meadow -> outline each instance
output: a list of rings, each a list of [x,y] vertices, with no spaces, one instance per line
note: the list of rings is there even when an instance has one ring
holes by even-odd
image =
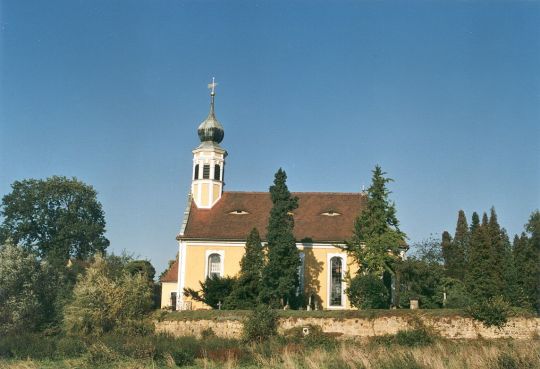
[[[200,340],[193,337],[174,337],[152,334],[137,335],[114,333],[92,338],[75,336],[32,334],[22,334],[15,337],[5,336],[0,338],[0,369],[74,368],[132,369],[139,368],[224,368],[351,369],[504,369],[540,369],[540,341],[537,336],[527,340],[445,340],[425,330],[400,331],[396,335],[357,340],[338,340],[317,330],[307,336],[303,336],[300,330],[293,329],[282,335],[260,342],[218,338],[209,330]]]

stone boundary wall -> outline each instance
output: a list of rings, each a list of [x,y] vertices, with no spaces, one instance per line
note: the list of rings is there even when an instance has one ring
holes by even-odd
[[[420,316],[415,318],[403,316],[389,316],[391,317],[365,318],[348,318],[344,319],[330,318],[299,318],[295,317],[279,318],[279,332],[296,327],[303,327],[309,325],[320,326],[324,332],[332,334],[340,338],[364,338],[389,334],[394,334],[401,330],[412,329],[420,323],[425,326],[432,329],[441,336],[450,339],[471,339],[482,338],[491,339],[502,338],[529,339],[540,336],[540,318],[510,318],[506,326],[501,329],[493,327],[487,328],[481,323],[470,318],[457,316],[451,317],[438,317]],[[225,320],[216,319],[212,320],[166,320],[155,323],[157,332],[166,333],[176,336],[194,336],[201,337],[202,331],[210,329],[219,337],[228,338],[241,338],[243,324],[241,320]]]

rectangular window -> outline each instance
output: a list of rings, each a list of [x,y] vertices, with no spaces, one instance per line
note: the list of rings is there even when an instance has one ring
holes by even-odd
[[[177,299],[177,293],[175,292],[171,292],[171,297],[170,295],[171,301],[171,306],[173,311],[176,311]]]
[[[206,164],[203,167],[203,179],[209,179],[210,177],[210,165]]]
[[[220,165],[215,165],[214,170],[214,179],[219,180],[220,180],[220,169],[221,171]]]
[[[300,264],[298,268],[298,272],[299,284],[296,292],[296,296],[298,296],[302,293],[304,292],[304,283],[305,275],[304,277],[305,271],[305,261],[304,263],[305,258],[305,254],[302,252],[300,252],[299,255],[300,260]]]

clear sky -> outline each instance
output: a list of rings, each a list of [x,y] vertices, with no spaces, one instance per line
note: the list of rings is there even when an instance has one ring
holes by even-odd
[[[501,224],[512,234],[521,231],[532,210],[540,208],[540,1],[375,1],[238,1],[34,1],[0,0],[0,196],[9,192],[12,181],[56,175],[74,176],[95,187],[106,214],[108,236],[113,251],[127,250],[152,261],[160,273],[177,251],[176,239],[189,190],[193,149],[198,145],[197,126],[207,116],[209,101],[207,86],[213,75],[217,80],[216,113],[226,132],[222,145],[228,152],[225,189],[266,191],[280,165],[286,170],[291,191],[357,191],[370,184],[371,170],[378,163],[395,181],[391,186],[402,226],[411,243],[446,230],[453,232],[458,210],[485,211],[495,205]]]

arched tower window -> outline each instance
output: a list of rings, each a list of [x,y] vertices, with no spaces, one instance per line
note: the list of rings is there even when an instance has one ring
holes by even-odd
[[[195,180],[199,179],[199,164],[196,164],[195,167],[194,174],[194,178]]]
[[[216,164],[214,168],[214,179],[216,180],[220,180],[221,172],[220,174],[221,169],[219,164]]]
[[[208,164],[204,164],[203,167],[203,179],[209,179],[210,177],[210,165]]]
[[[221,277],[221,257],[218,253],[213,253],[208,256],[208,273],[207,277],[211,278],[216,276],[217,277]]]
[[[330,306],[342,306],[342,278],[343,280],[342,271],[342,259],[339,257],[332,257],[330,260],[330,269],[331,273],[330,278]]]

